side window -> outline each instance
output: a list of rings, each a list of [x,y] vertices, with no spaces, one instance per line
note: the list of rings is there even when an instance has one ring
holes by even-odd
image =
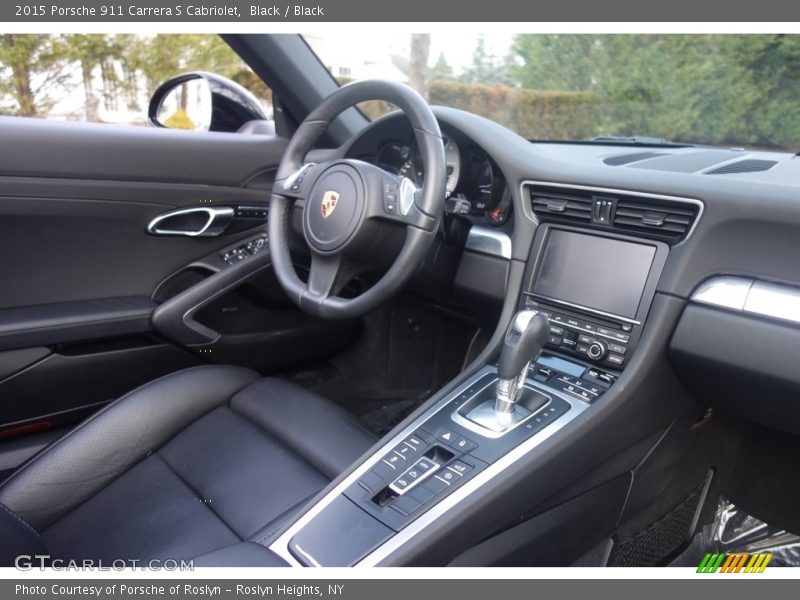
[[[255,95],[270,119],[273,113],[271,91],[227,45],[219,36],[207,34],[116,35],[96,34],[1,34],[0,39],[0,114],[60,120],[148,126],[147,109],[150,96],[159,85],[173,76],[189,71],[208,71],[235,81]]]

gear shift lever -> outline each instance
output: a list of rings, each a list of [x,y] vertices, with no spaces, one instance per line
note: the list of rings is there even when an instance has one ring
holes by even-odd
[[[546,404],[547,398],[533,390],[523,393],[529,363],[536,359],[549,338],[550,330],[549,320],[543,315],[531,310],[524,310],[516,314],[506,334],[501,352],[497,370],[498,379],[494,388],[487,386],[461,407],[458,411],[459,416],[488,431],[484,435],[497,437],[512,429]]]
[[[496,387],[495,411],[499,417],[503,415],[511,416],[514,412],[531,361],[536,359],[549,338],[550,328],[549,319],[533,310],[523,310],[516,314],[506,334],[498,365],[498,380]]]

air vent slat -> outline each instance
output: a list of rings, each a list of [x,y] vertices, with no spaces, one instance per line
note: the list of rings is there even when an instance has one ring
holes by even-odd
[[[679,206],[668,205],[665,210],[659,203],[647,204],[639,203],[635,202],[631,202],[625,199],[621,199],[618,205],[618,211],[621,209],[633,211],[638,213],[664,211],[668,212],[670,215],[681,216],[691,219],[697,211]]]
[[[621,218],[617,217],[615,220],[615,225],[620,225],[634,228],[651,229],[657,232],[666,232],[678,234],[684,234],[687,228],[684,225],[669,223],[657,226],[644,225],[640,219],[626,218]]]
[[[691,223],[692,219],[691,215],[664,214],[663,220],[668,223],[672,223],[682,225],[687,225]],[[644,211],[637,211],[627,210],[625,207],[617,209],[616,214],[617,218],[629,218],[641,221],[644,215]]]
[[[532,209],[535,214],[544,217],[551,217],[561,220],[571,221],[592,222],[592,196],[553,189],[537,189],[530,192]]]

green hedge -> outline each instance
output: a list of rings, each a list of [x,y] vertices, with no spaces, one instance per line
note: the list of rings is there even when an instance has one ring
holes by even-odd
[[[589,138],[599,133],[597,116],[601,105],[599,98],[587,92],[541,91],[500,86],[466,83],[450,80],[435,80],[429,83],[429,104],[453,107],[478,114],[503,125],[529,139],[576,139]],[[395,109],[392,105],[381,101],[371,101],[358,105],[368,118],[374,119]],[[336,78],[343,85],[350,82],[349,78]]]
[[[479,114],[508,127],[527,138],[548,139],[576,139],[590,137],[597,134],[595,116],[600,101],[590,93],[578,92],[540,91],[492,85],[473,84],[438,80],[430,83],[429,99],[431,104],[448,106]]]

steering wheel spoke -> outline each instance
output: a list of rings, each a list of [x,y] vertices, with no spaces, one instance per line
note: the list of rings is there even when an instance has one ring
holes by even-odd
[[[361,169],[373,199],[367,207],[367,219],[383,220],[432,231],[436,225],[436,219],[419,209],[419,201],[422,191],[410,179],[392,174],[373,165],[364,164]]]
[[[274,183],[274,192],[292,200],[305,200],[322,172],[323,172],[327,164],[305,163],[287,177]]]
[[[308,293],[315,298],[325,299],[336,294],[339,290],[346,282],[340,281],[347,265],[342,255],[338,254],[330,255],[323,255],[314,253],[312,255],[309,275],[307,285]]]

